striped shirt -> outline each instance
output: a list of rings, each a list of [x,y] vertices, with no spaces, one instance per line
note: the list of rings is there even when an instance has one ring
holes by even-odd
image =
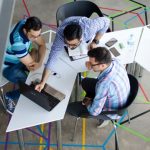
[[[84,42],[86,42],[93,39],[97,33],[101,33],[102,34],[106,32],[109,26],[110,22],[110,20],[108,18],[104,17],[100,17],[93,19],[88,18],[84,17],[70,17],[66,19],[65,19],[57,30],[55,39],[53,44],[51,48],[51,52],[50,52],[48,60],[46,66],[46,68],[53,70],[55,70],[54,65],[56,63],[58,56],[58,55],[60,51],[64,50],[64,46],[66,46],[64,42],[64,36],[63,32],[65,27],[70,24],[73,23],[77,23],[81,26],[82,30],[82,41]]]
[[[7,65],[11,65],[20,63],[20,60],[18,59],[25,57],[28,53],[29,48],[31,43],[24,33],[23,30],[23,25],[24,25],[26,21],[25,19],[18,22],[12,30],[10,34],[7,48],[5,56],[5,60],[4,64]]]
[[[89,107],[87,108],[91,115],[97,116],[98,115],[102,112],[100,111],[108,111],[119,108],[125,104],[130,91],[130,86],[129,81],[125,67],[121,64],[120,64],[118,60],[114,59],[113,58],[111,65],[101,73],[100,73],[98,77],[98,81],[96,85],[95,92],[96,94],[91,105],[87,106]]]

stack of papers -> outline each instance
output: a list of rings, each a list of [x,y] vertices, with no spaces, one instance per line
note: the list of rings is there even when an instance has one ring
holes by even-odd
[[[71,56],[73,60],[76,60],[82,58],[87,57],[88,47],[88,43],[81,43],[78,47],[72,50],[73,49],[68,48],[68,54],[70,58]]]

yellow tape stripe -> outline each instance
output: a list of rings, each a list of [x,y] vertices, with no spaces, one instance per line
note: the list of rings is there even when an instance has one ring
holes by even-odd
[[[86,119],[84,117],[82,120],[82,145],[83,145],[85,145],[86,141]],[[83,72],[83,76],[86,77],[87,76],[87,72]],[[85,147],[83,146],[82,149],[83,150],[85,150]],[[84,91],[84,95],[85,97],[85,93]]]
[[[42,133],[44,130],[44,124],[40,125],[41,129]],[[43,138],[41,136],[39,140],[40,142],[41,145],[43,142]],[[40,144],[39,150],[42,150],[43,148],[42,144],[41,146]]]
[[[86,119],[84,117],[82,120],[82,145],[84,145],[85,145],[86,139]],[[83,150],[85,150],[85,147],[83,146],[82,149]]]

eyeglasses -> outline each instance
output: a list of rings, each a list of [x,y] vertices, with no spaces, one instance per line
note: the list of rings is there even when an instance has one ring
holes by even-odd
[[[72,50],[73,50],[78,47],[81,43],[81,39],[77,44],[70,44],[66,42],[68,41],[64,41],[65,44]]]
[[[104,63],[98,63],[96,64],[91,64],[91,67],[93,67]]]

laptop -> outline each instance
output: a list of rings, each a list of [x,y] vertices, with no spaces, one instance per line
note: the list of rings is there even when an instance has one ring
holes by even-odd
[[[28,98],[35,103],[43,108],[48,111],[50,111],[61,101],[65,98],[65,95],[59,91],[55,89],[47,84],[45,85],[44,89],[40,92],[39,92],[34,89],[35,87],[35,85],[31,84],[32,85],[28,85],[22,82],[20,82],[19,85],[20,93],[24,95],[24,96]]]

